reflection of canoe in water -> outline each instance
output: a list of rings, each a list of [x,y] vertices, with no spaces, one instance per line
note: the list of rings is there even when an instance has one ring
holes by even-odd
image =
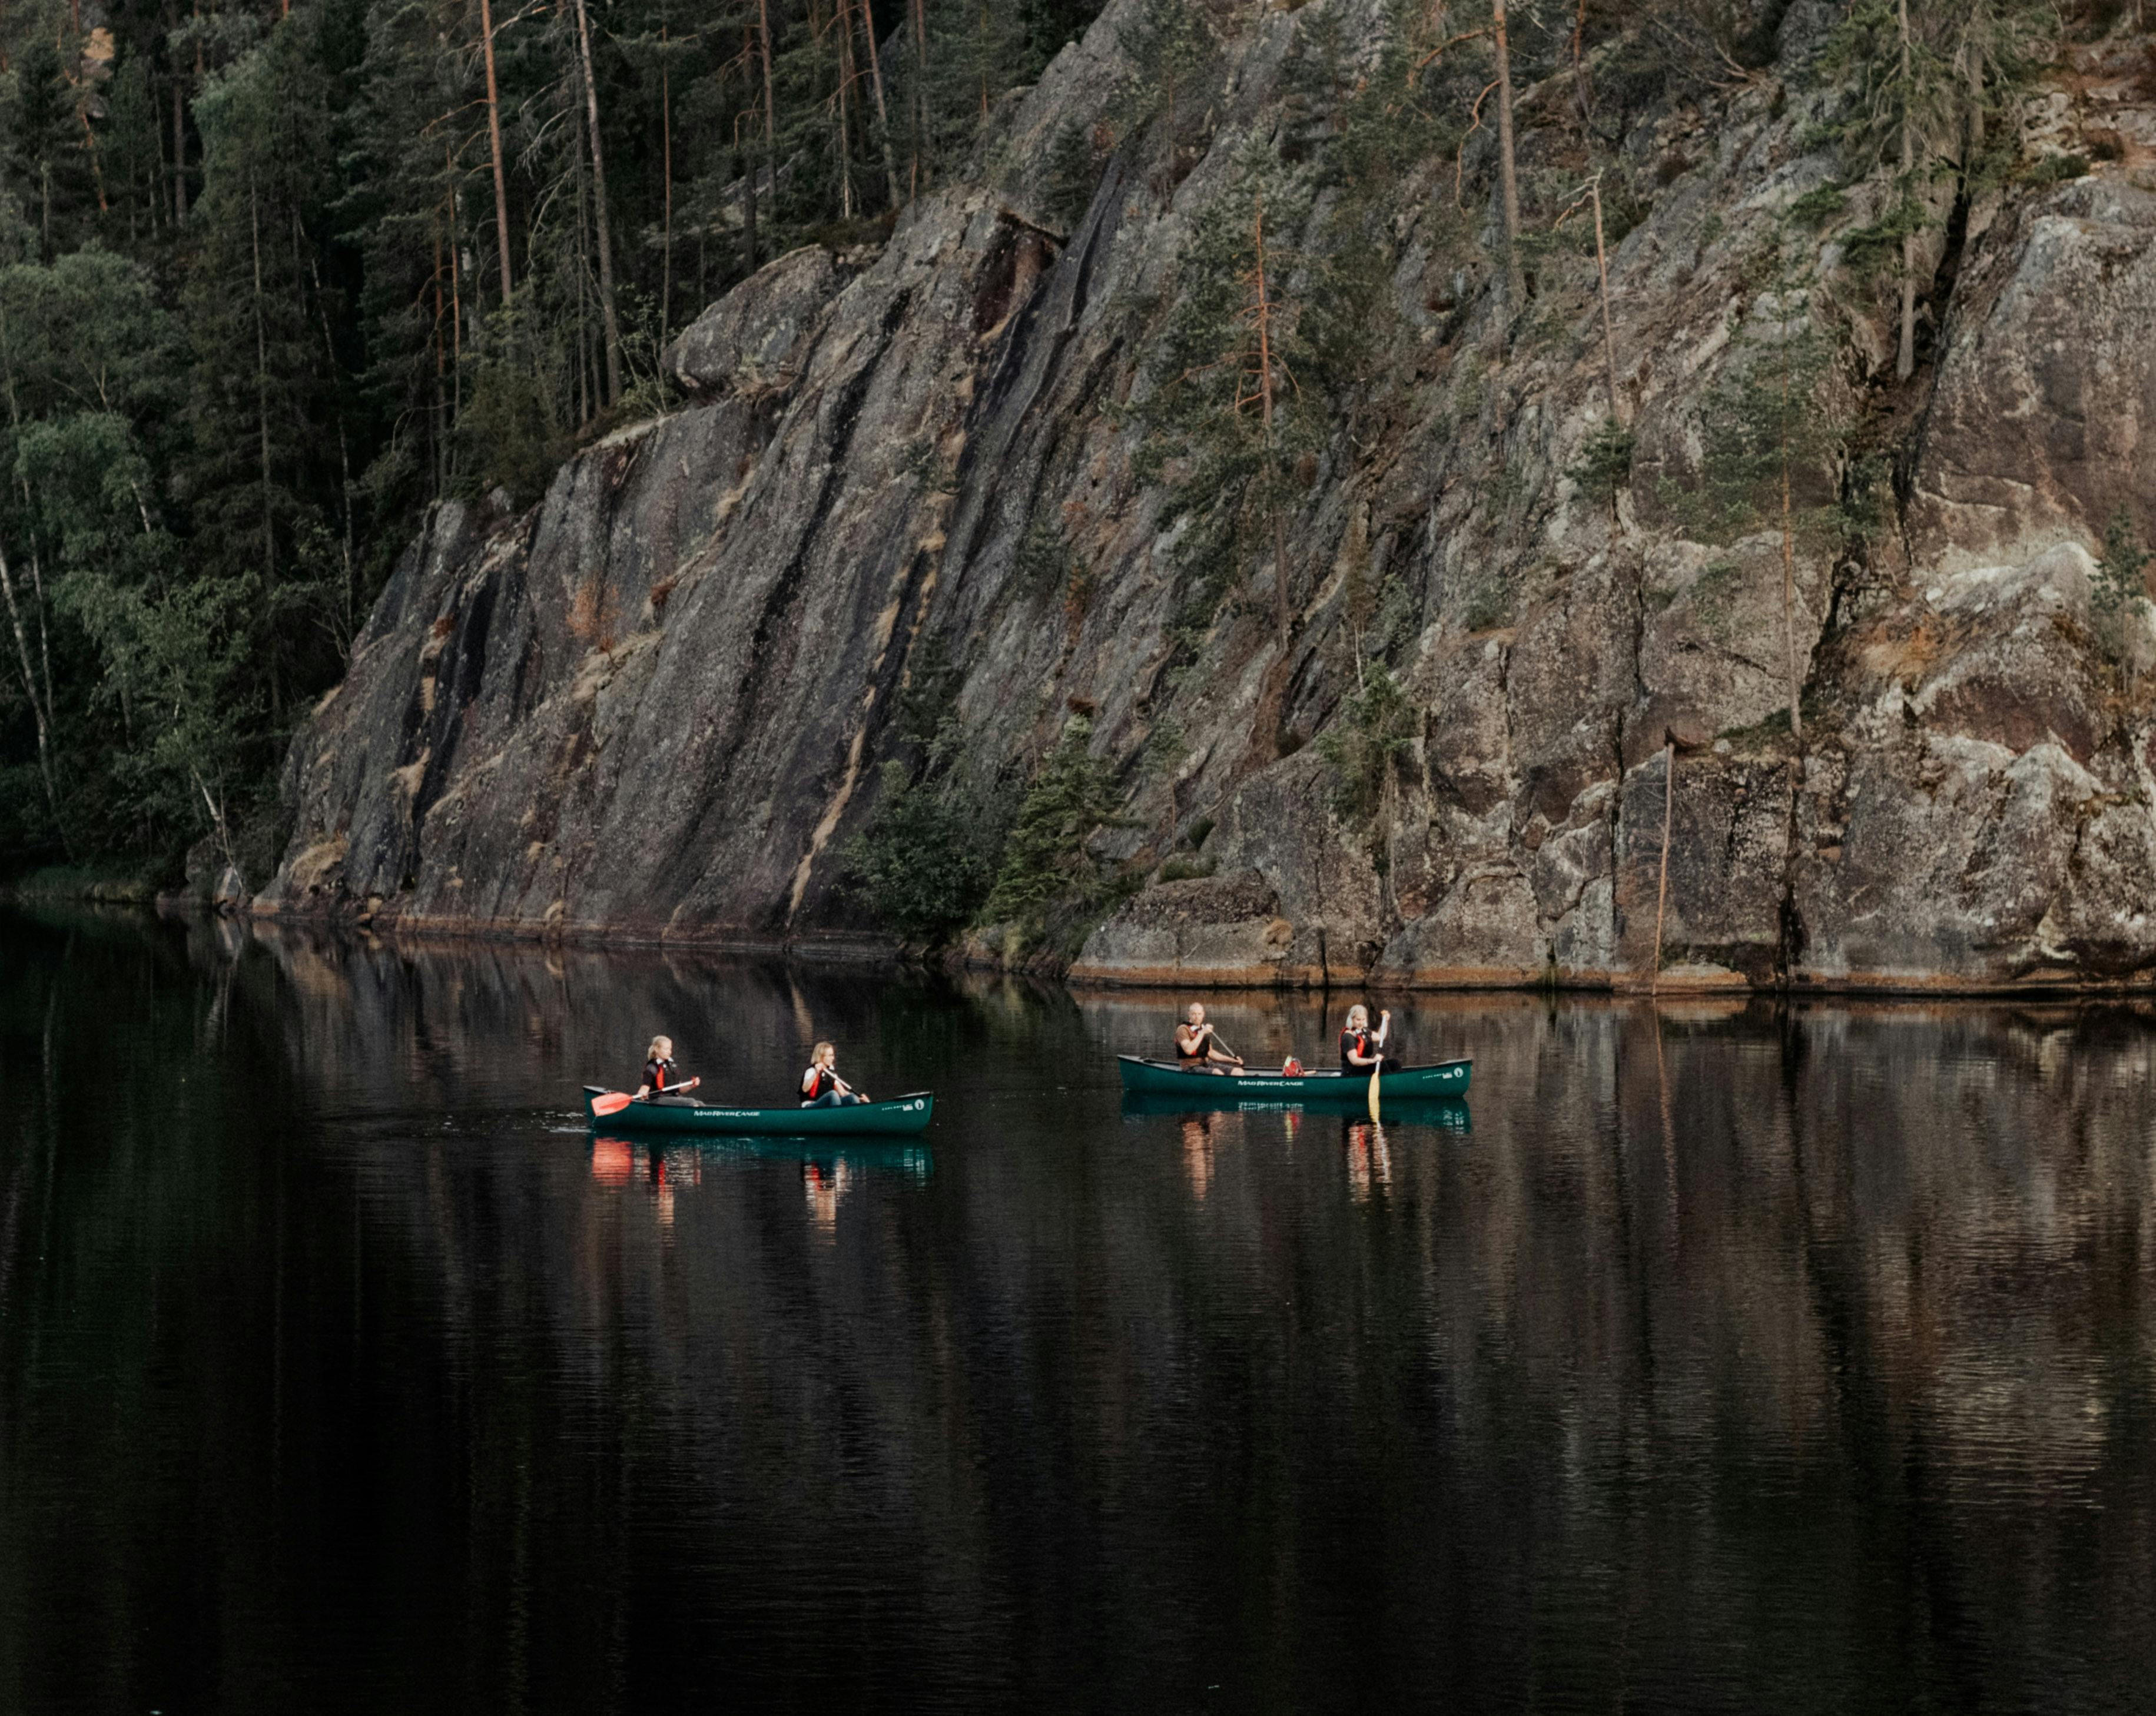
[[[1317,1071],[1293,1075],[1246,1068],[1216,1073],[1186,1070],[1177,1065],[1126,1055],[1118,1057],[1124,1089],[1128,1092],[1183,1095],[1206,1107],[1226,1106],[1225,1099],[1259,1099],[1270,1103],[1318,1105],[1367,1103],[1368,1077],[1348,1077],[1337,1071]],[[1398,1099],[1465,1097],[1473,1063],[1471,1058],[1381,1074],[1379,1096],[1386,1105]]]
[[[594,1099],[607,1094],[603,1088],[583,1087],[587,1114],[593,1126],[612,1131],[660,1132],[692,1137],[755,1135],[814,1138],[832,1135],[911,1136],[925,1130],[933,1113],[933,1094],[922,1091],[883,1101],[826,1108],[747,1109],[698,1103],[687,1098],[634,1103],[603,1118],[593,1111]]]
[[[701,1140],[674,1134],[662,1138],[648,1133],[632,1137],[611,1131],[603,1122],[592,1135],[594,1176],[627,1183],[641,1154],[668,1152],[693,1153],[706,1162],[721,1156],[808,1163],[829,1167],[840,1161],[873,1171],[901,1170],[914,1177],[925,1177],[933,1168],[932,1151],[924,1144],[867,1135],[819,1138],[723,1134]]]
[[[1210,1113],[1330,1112],[1366,1124],[1367,1083],[1358,1083],[1356,1099],[1278,1094],[1270,1097],[1230,1095],[1204,1100],[1204,1092],[1193,1095],[1126,1090],[1121,1104],[1123,1115],[1194,1116]],[[1471,1129],[1470,1107],[1464,1099],[1410,1099],[1383,1103],[1383,1124],[1426,1126],[1462,1134]]]

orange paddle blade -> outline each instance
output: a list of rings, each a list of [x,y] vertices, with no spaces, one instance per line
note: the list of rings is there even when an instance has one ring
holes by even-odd
[[[629,1105],[633,1099],[628,1094],[618,1092],[611,1092],[593,1099],[592,1112],[600,1116],[610,1115],[619,1113]]]

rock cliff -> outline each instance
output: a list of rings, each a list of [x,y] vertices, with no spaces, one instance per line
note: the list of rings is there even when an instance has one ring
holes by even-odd
[[[1158,982],[1645,983],[1703,984],[1979,986],[2141,981],[2156,971],[2156,633],[2100,558],[2156,526],[2156,215],[2145,40],[2077,51],[2071,99],[2038,95],[2017,117],[2029,161],[2057,161],[2098,127],[2110,143],[2085,177],[2043,171],[1955,196],[1921,242],[1922,362],[1897,381],[1892,302],[1848,263],[1879,202],[1814,141],[1830,98],[1804,70],[1826,25],[1817,6],[1782,12],[1775,64],[1726,88],[1682,87],[1626,119],[1609,187],[1629,187],[1630,226],[1609,252],[1606,349],[1592,243],[1546,243],[1524,315],[1507,316],[1495,228],[1467,196],[1486,131],[1399,175],[1363,220],[1383,292],[1375,355],[1305,467],[1288,540],[1290,639],[1276,641],[1270,555],[1252,557],[1245,592],[1192,627],[1162,486],[1140,452],[1149,349],[1200,220],[1260,139],[1280,144],[1308,33],[1332,14],[1368,76],[1394,13],[1373,0],[1317,0],[1227,24],[1185,105],[1203,126],[1115,128],[1126,62],[1119,3],[1014,103],[978,174],[913,203],[880,247],[783,256],[711,308],[666,355],[687,402],[580,453],[534,510],[444,504],[403,559],[335,690],[294,740],[285,782],[297,831],[258,911],[359,913],[380,924],[835,945],[878,935],[842,857],[887,788],[880,763],[921,764],[897,714],[924,663],[950,661],[963,768],[1020,784],[1078,709],[1123,802],[1091,848],[1132,883],[1076,960],[1080,977]],[[1793,382],[1830,435],[1785,454],[1787,511],[1706,507],[1751,384],[1825,351]],[[1518,94],[1522,174],[1569,202],[1588,170],[1563,78]],[[1344,788],[1339,744],[1388,668],[1406,695],[1360,806]],[[1056,166],[1073,136],[1111,141],[1083,217],[1057,217]],[[1614,373],[1631,442],[1614,485],[1590,473]],[[1337,187],[1301,218],[1338,220]]]

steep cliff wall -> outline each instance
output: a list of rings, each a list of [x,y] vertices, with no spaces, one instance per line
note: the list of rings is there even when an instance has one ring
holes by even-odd
[[[1244,20],[1183,103],[1206,120],[1188,160],[1144,130],[1116,149],[1081,220],[1053,218],[1054,143],[1101,123],[1126,79],[1115,7],[1017,103],[993,171],[921,199],[877,250],[783,257],[709,310],[669,355],[690,402],[581,453],[531,514],[445,505],[407,554],[357,648],[350,676],[295,740],[285,779],[298,832],[259,910],[362,912],[379,922],[805,942],[875,934],[840,857],[882,791],[880,760],[919,761],[895,719],[911,668],[952,660],[965,768],[1019,782],[1080,709],[1125,798],[1093,851],[1145,885],[1091,935],[1076,972],[1128,981],[1644,981],[1661,933],[1666,981],[1979,985],[2139,979],[2156,971],[2156,787],[2147,611],[2107,595],[2093,556],[2121,508],[2145,540],[2156,505],[2156,196],[2140,187],[2156,129],[2138,93],[2145,43],[2083,54],[2071,102],[2036,100],[2021,120],[2039,156],[2101,121],[2113,144],[2090,176],[1963,197],[1924,241],[1925,362],[1897,384],[1888,310],[1835,267],[1871,207],[1813,143],[1825,97],[1799,71],[1825,20],[1804,4],[1781,16],[1781,74],[1658,106],[1625,131],[1621,175],[1645,207],[1609,258],[1614,346],[1634,437],[1628,485],[1590,494],[1583,460],[1609,410],[1592,247],[1541,254],[1529,312],[1506,329],[1499,272],[1461,266],[1450,154],[1408,172],[1366,222],[1384,278],[1383,331],[1364,384],[1340,402],[1290,530],[1291,638],[1276,643],[1270,556],[1194,636],[1160,489],[1134,471],[1148,346],[1199,217],[1281,119],[1301,34],[1330,11],[1374,55],[1388,14],[1372,0],[1317,0]],[[1796,460],[1792,507],[1869,524],[1784,539],[1773,516],[1709,530],[1697,500],[1745,362],[1789,348],[1792,329],[1815,332],[1834,356],[1801,385],[1844,432]],[[1411,715],[1365,808],[1347,802],[1331,733],[1380,652],[1399,673]],[[1583,162],[1561,89],[1521,94],[1522,167],[1553,183]],[[1026,549],[1046,523],[1075,574],[1044,579]],[[1790,662],[1803,681],[1801,737],[1787,719]],[[1206,875],[1158,880],[1173,850]]]

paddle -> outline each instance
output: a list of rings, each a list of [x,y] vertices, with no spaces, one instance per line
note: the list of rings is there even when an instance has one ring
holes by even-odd
[[[1242,1058],[1220,1038],[1216,1030],[1213,1031],[1208,1027],[1212,1043],[1230,1057],[1238,1067],[1243,1066]]]
[[[611,1092],[593,1099],[592,1112],[597,1116],[608,1116],[619,1113],[638,1099],[625,1093]],[[701,1078],[697,1077],[654,1094],[670,1095],[683,1093],[696,1088],[701,1083]]]
[[[1384,1016],[1377,1036],[1377,1058],[1373,1068],[1368,1092],[1368,1105],[1370,1119],[1374,1123],[1380,1120],[1379,1080],[1383,1068],[1383,1052],[1385,1034],[1389,1029],[1389,1014]]]

